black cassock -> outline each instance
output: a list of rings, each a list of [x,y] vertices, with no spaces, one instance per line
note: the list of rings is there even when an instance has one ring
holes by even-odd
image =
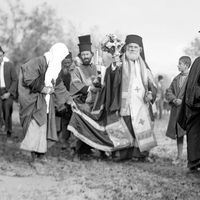
[[[188,76],[188,80],[186,88],[184,95],[183,102],[181,108],[180,114],[179,115],[178,122],[183,129],[186,130],[187,138],[187,149],[188,163],[188,167],[191,168],[200,166],[200,57],[198,57],[194,62],[191,67],[190,72]]]

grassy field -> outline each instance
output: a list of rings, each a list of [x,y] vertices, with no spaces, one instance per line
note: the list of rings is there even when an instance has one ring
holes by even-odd
[[[143,162],[129,161],[116,163],[110,160],[104,161],[94,158],[87,160],[72,160],[69,149],[63,151],[58,142],[48,153],[47,158],[47,162],[43,163],[38,162],[30,163],[30,156],[20,151],[19,144],[23,137],[21,128],[19,124],[19,118],[17,108],[15,104],[15,112],[13,113],[14,133],[11,139],[13,143],[5,142],[5,135],[0,134],[0,200],[23,200],[27,199],[36,200],[144,200],[173,200],[177,199],[184,200],[200,200],[200,173],[193,174],[188,172],[186,160],[186,143],[184,149],[184,161],[177,166],[171,163],[176,156],[176,142],[165,137],[165,133],[169,115],[165,115],[163,119],[155,122],[155,131],[158,142],[158,146],[153,149],[150,153],[153,162]]]

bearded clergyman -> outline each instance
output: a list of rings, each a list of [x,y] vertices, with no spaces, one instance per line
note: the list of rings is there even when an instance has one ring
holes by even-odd
[[[80,60],[80,62],[79,66],[76,67],[73,74],[72,75],[72,81],[70,91],[74,97],[76,94],[76,99],[79,98],[79,100],[83,103],[85,103],[86,100],[89,92],[94,91],[96,90],[92,83],[92,79],[98,75],[97,68],[95,64],[93,62],[93,54],[91,44],[92,46],[90,35],[82,35],[84,36],[79,36],[79,45],[78,43],[79,49],[79,54],[78,56]]]
[[[148,160],[149,150],[157,145],[153,131],[153,118],[151,106],[156,97],[156,86],[151,71],[147,65],[145,59],[142,38],[137,35],[129,35],[126,37],[125,44],[123,48],[123,53],[120,55],[118,48],[120,44],[119,40],[115,37],[111,35],[109,41],[104,44],[106,51],[112,55],[113,61],[111,65],[106,70],[102,89],[98,92],[92,109],[87,112],[79,108],[74,111],[68,129],[74,133],[74,135],[87,144],[96,149],[111,153],[113,159],[118,160],[130,159],[135,158],[141,160]]]
[[[145,61],[144,49],[142,39],[139,35],[128,35],[125,40],[124,53],[122,56],[121,81],[120,110],[119,112],[134,139],[134,143],[133,148],[130,148],[124,151],[122,157],[134,157],[138,159],[148,159],[148,150],[150,150],[151,142],[153,145],[155,139],[152,130],[152,120],[151,105],[155,99],[156,95],[156,86],[152,75],[150,70]],[[116,73],[114,69],[111,73]]]
[[[70,91],[75,101],[80,103],[89,105],[92,104],[92,96],[96,97],[95,96],[98,89],[93,83],[93,81],[98,75],[98,71],[97,67],[94,63],[93,60],[93,56],[91,39],[90,35],[82,35],[84,36],[79,36],[79,56],[78,54],[79,61],[79,65],[75,67],[75,68],[72,74],[72,79],[70,89]],[[80,140],[75,140],[76,145],[72,144],[72,148],[75,148],[77,153],[80,155],[83,154],[90,154],[91,152],[91,147],[84,143]]]

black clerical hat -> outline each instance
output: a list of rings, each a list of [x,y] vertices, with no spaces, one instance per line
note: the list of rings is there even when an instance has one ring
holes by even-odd
[[[142,39],[143,38],[137,35],[127,35],[125,41],[125,43],[126,45],[131,43],[135,43],[139,45],[141,47],[143,47]]]
[[[139,45],[141,48],[142,46],[142,52],[141,50],[140,54],[144,61],[145,59],[145,57],[143,44],[142,37],[138,35],[130,34],[132,35],[127,35],[125,41],[125,45],[127,45],[131,43],[135,43]],[[125,48],[124,46],[123,50]]]
[[[91,44],[92,46],[90,35],[86,35],[82,36],[79,36],[79,42],[78,47],[79,45],[79,50],[80,52],[85,51],[91,51]]]

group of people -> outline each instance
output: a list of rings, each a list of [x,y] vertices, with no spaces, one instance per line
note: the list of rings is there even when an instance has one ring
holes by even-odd
[[[156,139],[153,131],[154,117],[152,106],[156,100],[158,89],[150,68],[146,63],[142,37],[133,34],[127,36],[124,43],[114,36],[110,35],[102,48],[113,59],[109,66],[100,66],[95,64],[93,59],[92,44],[90,35],[84,35],[79,37],[79,52],[77,62],[73,62],[73,57],[64,43],[57,43],[52,46],[48,52],[41,56],[30,60],[21,66],[18,75],[15,68],[11,62],[5,61],[4,52],[0,47],[0,92],[1,94],[0,105],[1,112],[5,123],[5,130],[9,138],[12,131],[12,121],[11,119],[13,99],[17,96],[20,107],[19,115],[21,124],[23,128],[24,138],[19,148],[31,152],[33,160],[43,158],[48,149],[61,138],[63,146],[70,136],[74,137],[71,146],[76,155],[80,156],[93,154],[92,148],[98,150],[101,157],[111,156],[115,160],[133,159],[140,160],[148,160],[149,151],[157,145]],[[186,133],[187,136],[188,167],[192,170],[197,170],[200,166],[200,136],[197,132],[200,130],[199,123],[200,114],[199,110],[200,106],[200,83],[199,78],[200,60],[198,57],[194,62],[190,71],[191,59],[187,56],[182,56],[179,60],[178,67],[180,74],[176,76],[167,90],[165,96],[171,106],[171,114],[166,135],[173,139],[177,139],[178,154],[177,158],[177,162],[182,158],[183,142],[183,138]]]

